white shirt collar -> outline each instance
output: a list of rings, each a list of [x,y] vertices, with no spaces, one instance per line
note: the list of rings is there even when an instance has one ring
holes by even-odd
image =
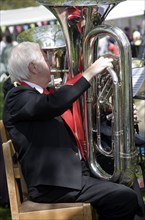
[[[42,94],[43,92],[43,88],[40,86],[34,83],[28,81],[22,80],[30,86],[30,87],[35,88],[38,92]]]

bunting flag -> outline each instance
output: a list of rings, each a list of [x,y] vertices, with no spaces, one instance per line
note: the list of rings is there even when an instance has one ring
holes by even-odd
[[[23,26],[23,30],[26,30],[30,27],[26,24],[24,25]]]
[[[48,23],[48,21],[43,21],[42,23],[43,25],[47,25]]]
[[[1,30],[3,34],[6,30],[6,26],[1,26]]]
[[[9,26],[8,28],[10,33],[13,34],[14,30],[14,26]]]
[[[19,34],[22,30],[22,26],[20,25],[19,25],[17,27],[16,25],[16,30]]]
[[[38,27],[42,25],[42,23],[38,21],[37,23],[36,23]]]
[[[33,23],[31,24],[30,25],[31,28],[35,28],[35,24]]]
[[[52,20],[48,21],[39,21],[35,23],[25,24],[15,25],[5,26],[1,26],[0,28],[1,32],[5,35],[10,34],[12,35],[16,33],[15,32],[18,34],[29,29],[29,28],[33,28],[41,26],[49,25],[49,24],[51,25],[59,23],[57,20]]]

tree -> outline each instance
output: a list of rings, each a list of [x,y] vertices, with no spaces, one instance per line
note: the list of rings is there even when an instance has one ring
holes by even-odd
[[[14,9],[20,8],[31,7],[37,6],[40,4],[36,1],[38,0],[0,0],[1,10],[5,10]]]

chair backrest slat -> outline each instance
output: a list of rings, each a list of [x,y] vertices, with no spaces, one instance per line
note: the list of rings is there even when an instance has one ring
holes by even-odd
[[[18,211],[21,203],[20,200],[20,196],[18,183],[17,179],[18,177],[19,169],[15,164],[15,168],[14,165],[12,157],[11,145],[12,143],[10,139],[8,142],[2,144],[3,150],[4,159],[5,163],[6,174],[7,180],[8,189],[10,202],[11,210],[13,210],[12,213],[13,216],[11,217],[14,219],[18,219]]]
[[[16,179],[20,179],[21,186],[22,200],[25,201],[27,200],[28,196],[28,192],[25,180],[21,171],[21,168],[19,162],[18,164],[18,160],[15,164],[14,162],[14,167],[15,177]],[[8,140],[8,135],[5,128],[2,120],[0,120],[0,132],[2,140],[2,143],[4,143],[8,141],[9,139]],[[11,140],[10,149],[11,147],[11,156],[13,157],[17,157],[15,149],[13,144]]]
[[[2,144],[3,143],[8,141],[8,136],[6,131],[2,120],[0,120],[0,132],[2,140]]]

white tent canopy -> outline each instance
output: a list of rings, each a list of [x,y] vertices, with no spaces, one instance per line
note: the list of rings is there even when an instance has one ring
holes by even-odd
[[[29,23],[33,23],[37,22],[42,21],[54,20],[55,18],[53,14],[47,9],[44,6],[40,5],[42,6],[24,8],[20,9],[8,10],[4,10],[0,11],[0,25],[2,26],[6,26],[22,24]],[[145,9],[145,0],[128,0],[118,4],[109,14],[106,19],[106,20],[110,20],[115,19],[127,17],[138,16],[144,15]]]
[[[113,9],[112,10],[108,15],[106,19],[107,20],[111,20],[121,18],[131,17],[144,15],[145,11],[145,0],[128,0],[120,3]]]
[[[33,23],[41,21],[45,21],[52,20],[56,19],[54,15],[45,7],[41,5],[41,6],[34,7],[22,8],[21,9],[5,10],[1,11],[1,16],[0,14],[1,19],[0,22],[1,26],[17,25],[20,24]]]

